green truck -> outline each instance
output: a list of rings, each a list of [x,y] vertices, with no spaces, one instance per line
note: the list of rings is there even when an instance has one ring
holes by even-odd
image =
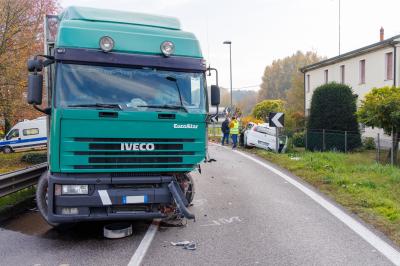
[[[53,15],[45,16],[45,50],[43,55],[36,55],[28,61],[29,76],[27,102],[48,115],[48,171],[42,175],[38,183],[36,196],[38,208],[43,217],[51,224],[99,220],[148,219],[183,216],[192,220],[194,216],[187,208],[194,195],[194,184],[190,172],[199,168],[202,161],[207,159],[207,125],[213,115],[208,112],[209,98],[212,106],[218,106],[220,98],[218,85],[211,85],[210,98],[207,94],[206,75],[207,70],[198,41],[193,34],[181,30],[180,23],[176,18],[127,12],[78,7],[69,7],[57,16]],[[42,98],[47,98],[47,106],[42,108]]]

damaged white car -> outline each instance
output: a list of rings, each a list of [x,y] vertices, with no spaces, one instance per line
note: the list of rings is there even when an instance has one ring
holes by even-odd
[[[248,148],[251,147],[256,147],[272,151],[276,151],[276,129],[273,127],[269,127],[269,123],[258,124],[251,122],[246,126],[244,133],[244,146]],[[284,153],[287,147],[288,140],[287,136],[283,135],[279,137],[279,142],[278,153]]]

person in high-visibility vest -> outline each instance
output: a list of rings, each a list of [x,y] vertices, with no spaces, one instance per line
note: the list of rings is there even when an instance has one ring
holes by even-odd
[[[232,148],[236,148],[237,147],[237,143],[239,131],[239,123],[236,118],[237,117],[233,116],[229,126],[230,128],[230,132],[232,139],[233,144]]]

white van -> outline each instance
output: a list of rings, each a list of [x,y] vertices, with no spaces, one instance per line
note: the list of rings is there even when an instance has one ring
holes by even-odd
[[[42,149],[47,147],[47,126],[46,117],[40,117],[33,120],[25,120],[16,124],[6,135],[5,138],[0,140],[0,150],[4,153],[10,153],[16,151],[30,150],[37,149]]]

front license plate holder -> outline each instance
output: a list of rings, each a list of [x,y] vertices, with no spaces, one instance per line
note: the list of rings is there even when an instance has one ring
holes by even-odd
[[[147,195],[143,195],[139,196],[123,196],[122,199],[122,203],[125,204],[135,204],[146,203],[148,202],[147,197]]]

